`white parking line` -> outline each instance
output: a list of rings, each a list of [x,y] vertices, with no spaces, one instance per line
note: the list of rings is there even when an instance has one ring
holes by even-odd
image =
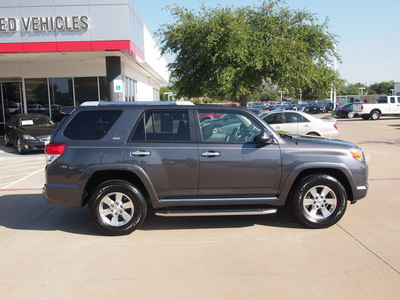
[[[3,189],[7,189],[12,186],[20,182],[25,180],[30,177],[33,176],[38,173],[43,171],[43,168],[41,168],[41,169],[35,172],[31,173],[28,175],[22,178],[7,185],[1,188]]]

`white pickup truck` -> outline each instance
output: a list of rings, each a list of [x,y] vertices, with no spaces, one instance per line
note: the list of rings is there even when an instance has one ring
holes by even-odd
[[[378,99],[375,103],[355,103],[353,106],[353,112],[359,114],[365,120],[371,119],[373,120],[377,120],[383,115],[400,115],[400,96],[383,96]]]

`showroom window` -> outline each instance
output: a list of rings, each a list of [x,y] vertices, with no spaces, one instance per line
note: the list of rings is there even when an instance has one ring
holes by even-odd
[[[58,122],[62,119],[61,108],[65,106],[77,106],[86,101],[96,101],[100,100],[104,101],[108,101],[108,87],[106,77],[68,77],[64,78],[55,78],[25,79],[25,84],[28,113],[44,113],[51,117],[54,121]],[[50,103],[51,107],[49,110],[49,104]]]
[[[135,101],[136,82],[136,81],[127,77],[124,77],[125,94],[125,101]]]
[[[48,87],[46,78],[41,78],[39,79],[26,79],[25,82],[26,97],[27,111],[29,113],[43,113],[49,115],[49,104]]]
[[[75,79],[74,77],[75,97],[75,105],[79,105],[86,101],[98,101],[98,86],[97,77],[76,77]]]

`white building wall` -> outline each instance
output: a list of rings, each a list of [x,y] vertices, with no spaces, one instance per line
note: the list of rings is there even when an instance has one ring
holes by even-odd
[[[144,43],[146,63],[162,78],[165,83],[169,83],[168,63],[162,55],[160,50],[158,46],[147,27],[144,24]]]
[[[400,95],[400,83],[396,83],[395,86],[395,88],[394,95]]]

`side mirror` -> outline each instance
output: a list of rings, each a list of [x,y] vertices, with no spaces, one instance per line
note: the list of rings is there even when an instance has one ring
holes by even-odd
[[[255,140],[258,142],[266,144],[272,144],[274,140],[274,138],[270,131],[266,130],[264,130],[257,136]]]

